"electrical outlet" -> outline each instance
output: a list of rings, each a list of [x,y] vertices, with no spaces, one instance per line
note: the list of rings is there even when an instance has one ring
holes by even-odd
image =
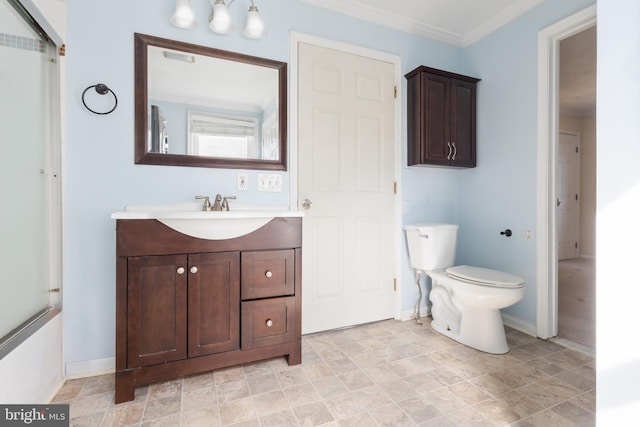
[[[248,189],[248,174],[244,173],[238,173],[237,178],[237,189],[240,191],[247,191]]]
[[[258,191],[273,192],[282,192],[282,176],[277,174],[258,174]]]

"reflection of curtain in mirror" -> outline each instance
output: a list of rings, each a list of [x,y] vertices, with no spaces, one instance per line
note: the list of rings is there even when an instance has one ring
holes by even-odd
[[[278,134],[278,121],[276,112],[273,112],[264,122],[262,126],[262,154],[261,158],[265,160],[278,160],[279,141]]]
[[[0,0],[0,104],[0,128],[2,132],[0,139],[0,197],[3,201],[3,207],[0,211],[0,268],[3,274],[0,290],[0,343],[7,340],[30,322],[42,316],[59,300],[55,295],[52,300],[49,288],[58,286],[59,250],[57,244],[59,233],[59,217],[54,213],[59,206],[57,179],[58,149],[58,141],[52,128],[58,129],[57,110],[52,107],[57,99],[58,73],[56,57],[57,49],[40,30],[27,23],[6,0]]]

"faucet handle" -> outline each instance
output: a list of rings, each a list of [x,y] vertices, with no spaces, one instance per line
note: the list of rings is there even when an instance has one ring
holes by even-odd
[[[226,196],[222,198],[224,199],[223,200],[221,208],[224,211],[229,211],[229,207],[228,200],[235,200],[236,198],[236,196]]]
[[[210,204],[209,196],[195,196],[196,199],[204,199],[203,210],[206,211],[211,211],[212,209],[211,202]]]

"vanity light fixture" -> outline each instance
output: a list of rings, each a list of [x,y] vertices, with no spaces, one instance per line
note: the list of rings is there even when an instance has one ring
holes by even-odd
[[[186,29],[192,29],[197,27],[197,23],[195,19],[195,15],[191,6],[191,0],[177,0],[174,14],[170,17],[170,22],[175,26]]]
[[[212,0],[208,0],[210,6],[212,11],[209,18],[209,28],[214,32],[220,34],[230,34],[235,28],[228,10],[235,0],[229,0],[227,5],[224,0],[216,0],[213,6],[210,5]],[[176,0],[176,9],[170,20],[172,24],[178,27],[188,29],[192,29],[196,27],[195,15],[191,6],[191,0]],[[243,34],[246,38],[258,39],[262,38],[266,33],[264,23],[253,0],[249,0],[251,4],[249,8],[246,25]]]

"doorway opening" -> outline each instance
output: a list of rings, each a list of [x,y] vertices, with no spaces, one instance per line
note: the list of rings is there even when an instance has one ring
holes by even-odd
[[[558,247],[558,338],[592,349],[595,349],[595,227],[596,205],[596,85],[597,28],[593,26],[559,42],[559,117],[558,158],[556,174],[557,226],[556,231]]]
[[[544,339],[558,336],[558,312],[559,304],[558,285],[559,279],[558,214],[557,210],[558,198],[558,183],[561,178],[557,165],[561,124],[565,126],[567,119],[562,117],[561,100],[560,54],[561,42],[596,26],[596,6],[591,6],[541,31],[538,37],[538,150],[537,215],[538,242],[537,251],[537,335]],[[579,244],[577,253],[581,249]],[[593,134],[595,139],[595,128]]]

